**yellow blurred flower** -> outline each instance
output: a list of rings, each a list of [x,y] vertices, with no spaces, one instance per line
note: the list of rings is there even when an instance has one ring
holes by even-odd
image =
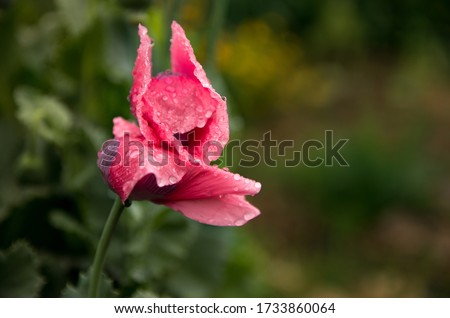
[[[234,93],[240,95],[242,107],[251,108],[260,111],[265,107],[270,108],[274,107],[286,110],[303,106],[318,106],[326,104],[333,89],[332,83],[325,78],[323,70],[307,64],[298,38],[286,30],[277,32],[273,29],[263,20],[246,21],[238,27],[235,32],[227,34],[220,42],[218,53],[218,63],[221,70],[234,86],[240,88]],[[262,100],[265,105],[261,105]]]

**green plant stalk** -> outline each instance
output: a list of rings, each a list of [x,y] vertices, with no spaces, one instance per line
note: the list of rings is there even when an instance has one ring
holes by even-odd
[[[223,26],[228,5],[228,0],[214,0],[211,5],[212,5],[211,11],[209,19],[209,28],[208,41],[206,51],[206,69],[210,70],[214,69],[215,65],[215,60],[217,47],[218,37]]]
[[[107,250],[112,236],[118,222],[123,210],[126,206],[122,204],[121,199],[117,197],[111,210],[98,243],[90,275],[90,279],[88,296],[92,298],[98,297],[99,286],[100,280],[100,276],[102,272]]]

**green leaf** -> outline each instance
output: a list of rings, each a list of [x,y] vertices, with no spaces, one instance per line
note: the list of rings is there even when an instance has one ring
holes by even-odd
[[[29,130],[45,139],[60,145],[64,143],[73,125],[73,120],[72,115],[65,105],[52,96],[44,95],[33,89],[22,87],[15,90],[14,99],[18,106],[17,117]]]
[[[56,4],[58,8],[61,15],[62,20],[66,25],[69,30],[73,36],[76,36],[83,32],[91,24],[95,17],[97,11],[95,10],[96,6],[94,2],[89,0],[80,0],[76,1],[66,0],[56,0]]]
[[[133,294],[132,298],[158,298],[158,295],[156,294],[152,291],[148,290],[140,289]]]
[[[61,296],[67,298],[84,298],[88,297],[89,281],[89,275],[84,273],[80,273],[79,280],[77,286],[74,286],[70,284],[66,286],[66,287],[62,292]],[[102,274],[100,278],[99,297],[117,297],[118,295],[117,291],[114,290],[112,280],[108,278],[105,274]]]
[[[189,222],[181,215],[164,208],[158,211],[153,211],[149,214],[149,210],[155,210],[160,206],[154,205],[150,208],[148,203],[140,204],[135,201],[130,209],[130,218],[127,219],[132,230],[133,235],[125,248],[127,255],[127,271],[134,281],[143,284],[149,284],[144,288],[153,289],[157,286],[150,282],[155,279],[159,282],[172,271],[176,270],[182,260],[186,258],[190,247],[194,240],[198,229],[198,224],[193,222]]]
[[[11,246],[6,252],[0,253],[0,297],[33,297],[37,296],[44,282],[39,272],[39,262],[37,256],[26,242],[20,241]]]
[[[76,220],[62,211],[57,210],[50,213],[50,223],[55,227],[67,233],[73,234],[89,243],[95,244],[95,239],[93,235],[80,223]]]
[[[201,225],[200,230],[194,241],[187,252],[187,258],[184,259],[178,271],[176,272],[167,279],[168,289],[171,293],[178,297],[206,297],[212,293],[219,287],[222,280],[234,230],[233,228],[219,227],[214,227],[205,225]]]

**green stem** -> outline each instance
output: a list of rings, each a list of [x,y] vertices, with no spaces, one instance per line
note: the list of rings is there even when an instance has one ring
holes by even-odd
[[[117,197],[111,210],[98,243],[97,249],[95,255],[93,264],[91,270],[90,282],[89,287],[89,297],[93,298],[98,296],[100,278],[105,260],[107,249],[115,228],[121,215],[121,214],[125,207],[122,203],[119,197]]]

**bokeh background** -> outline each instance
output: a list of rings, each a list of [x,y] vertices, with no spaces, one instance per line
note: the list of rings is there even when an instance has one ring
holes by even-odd
[[[119,115],[131,119],[127,97],[132,82],[131,73],[138,43],[136,23],[144,23],[155,41],[153,58],[156,72],[169,68],[170,21],[175,18],[185,29],[215,88],[228,99],[233,139],[259,139],[269,130],[275,140],[294,140],[298,151],[306,139],[324,140],[324,130],[333,130],[336,138],[349,138],[342,152],[350,167],[283,167],[284,158],[275,156],[277,168],[262,164],[248,169],[237,166],[239,153],[232,153],[235,159],[230,169],[263,183],[262,192],[249,200],[261,209],[263,215],[241,228],[219,228],[199,224],[161,206],[135,201],[122,217],[109,251],[102,294],[124,297],[154,296],[317,297],[450,297],[450,1],[441,0],[277,0],[184,0],[155,1],[145,0],[0,0],[0,297],[34,296],[51,297],[85,295],[87,271],[91,263],[96,243],[115,196],[106,187],[96,166],[97,152],[103,141],[111,137],[112,118]]]

